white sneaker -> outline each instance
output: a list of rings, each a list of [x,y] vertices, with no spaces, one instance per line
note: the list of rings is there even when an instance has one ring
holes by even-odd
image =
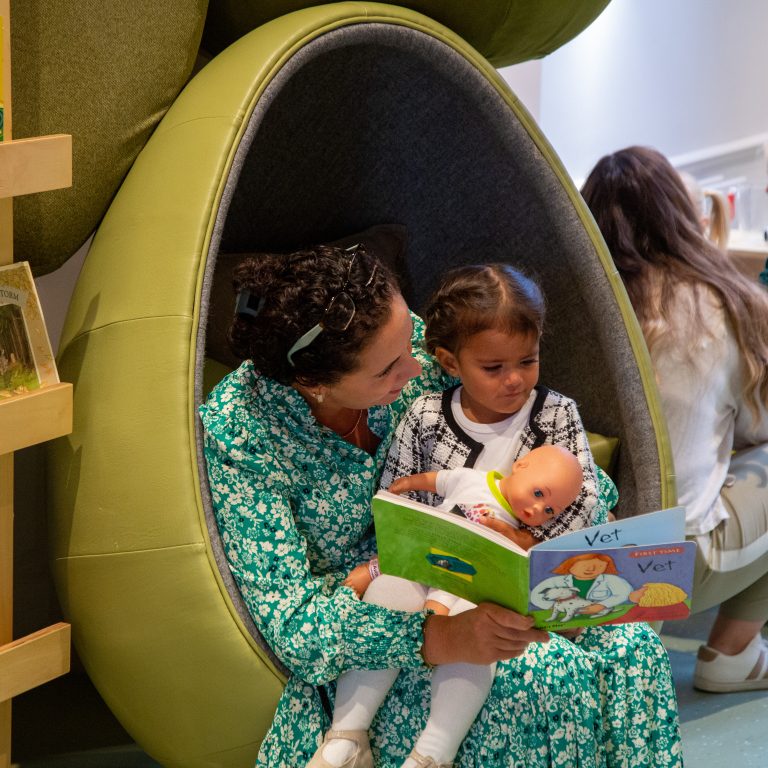
[[[742,652],[734,655],[726,655],[706,645],[702,645],[698,651],[693,680],[694,688],[709,692],[731,692],[757,690],[768,688],[768,642],[758,633]]]

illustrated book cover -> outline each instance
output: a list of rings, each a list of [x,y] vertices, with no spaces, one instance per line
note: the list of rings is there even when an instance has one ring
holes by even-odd
[[[31,271],[28,262],[18,262],[0,267],[0,399],[24,393],[59,381],[54,358]]]
[[[448,591],[472,602],[494,602],[535,618],[535,626],[555,630],[579,626],[684,618],[689,616],[696,545],[684,539],[685,508],[675,507],[579,530],[539,543],[526,552],[504,536],[452,512],[437,509],[382,490],[373,498],[373,510],[381,571]]]

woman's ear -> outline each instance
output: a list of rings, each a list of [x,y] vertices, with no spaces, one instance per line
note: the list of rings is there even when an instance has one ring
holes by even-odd
[[[435,356],[442,367],[446,372],[455,377],[460,378],[459,366],[455,355],[444,347],[437,347],[435,350]]]

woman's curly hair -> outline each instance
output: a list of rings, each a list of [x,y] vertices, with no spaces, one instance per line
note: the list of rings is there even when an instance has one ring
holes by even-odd
[[[229,330],[230,347],[239,358],[252,360],[257,371],[283,384],[332,384],[357,367],[360,354],[389,317],[393,297],[399,292],[395,278],[386,266],[359,245],[354,251],[324,244],[289,254],[258,253],[245,259],[233,270],[234,292],[248,291],[251,296],[250,306],[259,305],[256,315],[236,312]],[[348,327],[341,332],[326,328],[308,345],[292,354],[293,364],[287,359],[288,352],[300,337],[322,320],[331,301],[343,291],[354,302],[354,314]]]

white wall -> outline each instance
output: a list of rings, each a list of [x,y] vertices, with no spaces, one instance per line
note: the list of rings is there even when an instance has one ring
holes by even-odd
[[[768,2],[764,0],[613,0],[595,22],[570,43],[542,60],[539,104],[528,104],[524,92],[517,93],[535,116],[574,179],[581,180],[602,155],[631,144],[652,145],[671,158],[768,132],[768,66],[766,62],[766,38],[768,31]],[[501,70],[514,89],[518,67]]]

